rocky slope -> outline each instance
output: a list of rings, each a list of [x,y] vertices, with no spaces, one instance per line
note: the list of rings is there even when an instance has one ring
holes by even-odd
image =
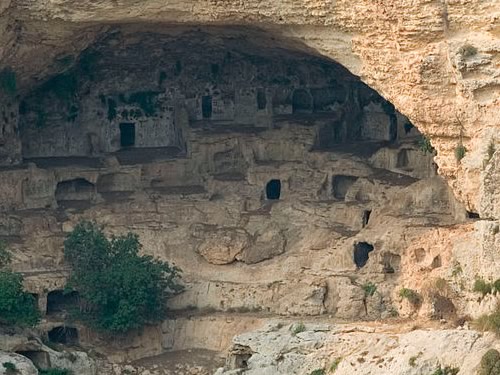
[[[312,374],[317,373],[346,375],[351,374],[380,375],[390,374],[407,375],[423,375],[432,374],[439,369],[455,369],[457,374],[474,374],[479,366],[482,355],[488,350],[499,345],[498,340],[491,334],[484,335],[471,330],[427,330],[417,329],[412,331],[396,326],[366,326],[311,324],[296,323],[291,325],[277,322],[273,322],[259,330],[243,334],[235,338],[224,368],[219,369],[216,375],[230,375],[243,374],[247,375]]]

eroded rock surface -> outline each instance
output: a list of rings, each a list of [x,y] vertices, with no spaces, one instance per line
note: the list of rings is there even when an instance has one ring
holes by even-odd
[[[259,330],[247,333],[235,337],[224,368],[218,370],[217,375],[243,374],[248,375],[310,374],[317,370],[339,374],[390,374],[413,375],[434,373],[437,369],[446,367],[456,369],[458,374],[473,374],[478,367],[483,354],[491,348],[498,348],[498,340],[491,334],[484,335],[468,329],[454,330],[416,330],[409,332],[398,333],[387,326],[363,327],[359,326],[298,323],[293,324],[274,322]]]

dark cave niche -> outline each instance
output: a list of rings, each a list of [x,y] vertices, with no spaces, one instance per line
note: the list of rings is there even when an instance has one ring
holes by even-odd
[[[71,308],[75,308],[78,304],[79,300],[79,294],[75,291],[67,292],[63,290],[55,290],[48,293],[47,298],[47,315],[65,312],[69,311]]]
[[[369,253],[373,251],[374,250],[374,246],[366,242],[359,242],[354,245],[353,259],[356,266],[359,269],[365,266],[367,263],[369,259]]]
[[[271,200],[279,200],[281,195],[281,181],[278,179],[271,179],[266,185],[266,199]]]
[[[288,117],[299,125],[315,126],[316,140],[312,150],[331,151],[347,144],[350,150],[360,152],[370,148],[363,145],[352,149],[357,142],[395,142],[405,137],[415,136],[409,128],[409,120],[396,112],[393,106],[338,63],[302,52],[287,40],[255,29],[239,27],[184,29],[170,27],[139,31],[130,26],[121,25],[120,32],[105,35],[83,52],[67,70],[48,79],[25,96],[19,116],[19,127],[24,159],[36,162],[48,158],[87,157],[96,158],[115,153],[121,163],[130,164],[146,158],[142,154],[157,158],[185,157],[189,146],[188,129],[201,129],[214,132],[254,131],[280,127],[275,122]],[[398,163],[402,166],[406,163],[402,158]]]
[[[332,191],[333,195],[336,199],[343,200],[346,198],[347,193],[349,189],[358,179],[358,177],[345,175],[336,175],[332,177]]]
[[[63,326],[58,326],[53,328],[47,333],[49,341],[53,343],[61,344],[66,345],[74,345],[78,344],[79,340],[79,336],[78,331],[75,327]]]
[[[51,364],[50,362],[50,358],[49,353],[42,351],[38,351],[34,350],[32,351],[16,351],[16,353],[21,355],[31,360],[36,367],[46,369],[44,368],[49,368]]]
[[[58,203],[66,201],[90,201],[94,196],[96,189],[94,184],[83,178],[77,178],[75,179],[62,181],[57,184],[56,189],[55,196]]]

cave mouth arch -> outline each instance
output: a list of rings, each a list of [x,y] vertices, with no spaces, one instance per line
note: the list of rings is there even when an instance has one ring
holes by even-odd
[[[353,259],[355,264],[358,269],[363,268],[367,263],[369,259],[369,253],[373,251],[375,247],[371,244],[367,242],[359,242],[354,244]]]
[[[325,150],[336,149],[342,144],[360,142],[396,142],[403,137],[415,135],[407,132],[409,122],[406,117],[398,115],[393,106],[342,65],[321,55],[297,40],[254,28],[240,26],[166,27],[139,25],[117,25],[118,32],[107,32],[82,52],[66,70],[55,73],[23,97],[19,123],[23,159],[30,160],[59,157],[99,157],[125,149],[143,150],[155,148],[187,150],[187,129],[212,128],[230,124],[265,128],[277,118],[285,116],[312,116],[327,119],[319,125],[316,148]],[[90,137],[93,146],[89,148],[82,140]],[[169,157],[167,151],[157,153]]]

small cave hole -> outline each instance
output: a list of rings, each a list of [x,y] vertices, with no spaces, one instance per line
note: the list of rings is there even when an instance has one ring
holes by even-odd
[[[210,119],[212,116],[213,107],[212,102],[212,96],[210,95],[206,95],[202,97],[202,117],[205,119]]]
[[[467,211],[467,218],[472,219],[480,219],[480,217],[479,213],[474,212],[470,211]]]
[[[64,201],[87,200],[91,200],[95,192],[95,185],[87,180],[83,178],[77,178],[77,179],[61,181],[57,185],[55,193],[56,201],[59,202]]]
[[[364,267],[366,264],[369,258],[369,253],[374,250],[374,246],[366,242],[359,242],[354,245],[354,261],[358,269]]]
[[[135,145],[136,132],[135,131],[135,124],[133,123],[122,123],[119,125],[120,129],[120,143],[121,147],[131,147]]]
[[[267,103],[266,94],[264,89],[263,88],[259,88],[257,91],[257,106],[259,110],[263,110],[266,109]]]
[[[266,198],[269,200],[277,200],[280,198],[281,192],[281,181],[278,179],[272,179],[267,183],[266,188]]]
[[[441,257],[438,254],[437,256],[433,258],[431,265],[431,269],[435,269],[441,267],[442,265]]]
[[[48,293],[47,298],[47,311],[46,311],[48,315],[58,313],[65,312],[72,307],[76,306],[79,300],[79,296],[78,292],[74,291],[67,293],[62,290],[55,290]]]
[[[42,351],[38,351],[32,350],[34,351],[17,351],[16,353],[23,356],[27,358],[32,361],[34,365],[39,368],[49,368],[51,364],[50,361],[49,353]]]
[[[292,107],[293,113],[308,113],[312,112],[313,108],[313,101],[312,97],[308,91],[304,89],[298,89],[294,91],[292,98]]]
[[[369,222],[372,211],[370,210],[364,210],[362,220],[362,226],[363,228],[367,226]]]
[[[73,327],[63,326],[58,326],[51,329],[48,333],[48,337],[51,343],[67,344],[71,345],[78,344],[78,339],[79,337],[77,329]]]
[[[332,190],[333,196],[337,199],[344,200],[349,189],[357,180],[359,178],[352,176],[341,175],[337,175],[332,177]]]
[[[431,317],[434,319],[446,319],[455,316],[456,312],[456,308],[452,301],[448,298],[438,294],[433,297],[432,306],[432,313]]]

